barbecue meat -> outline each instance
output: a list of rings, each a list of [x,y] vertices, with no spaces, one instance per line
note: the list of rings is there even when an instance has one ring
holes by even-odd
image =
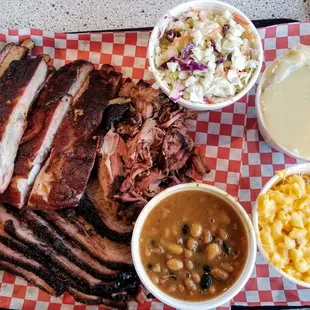
[[[16,156],[17,150],[26,126],[26,117],[29,109],[33,101],[41,89],[43,85],[48,71],[47,66],[43,58],[39,56],[34,59],[28,58],[12,62],[10,66],[3,75],[0,80],[0,193],[3,193],[9,184],[14,170],[14,161]]]
[[[0,201],[9,203],[19,208],[23,207],[27,202],[27,197],[34,181],[51,149],[54,137],[61,123],[69,108],[71,101],[76,95],[89,74],[93,69],[93,65],[85,61],[76,61],[63,67],[53,74],[43,89],[38,99],[34,104],[28,116],[28,126],[22,139],[22,144],[19,148],[15,162],[14,173],[9,186],[6,190],[0,197]]]
[[[87,222],[82,216],[77,217],[74,212],[67,214],[64,212],[56,213],[58,212],[40,212],[40,215],[58,230],[58,232],[77,243],[93,257],[111,269],[116,270],[128,270],[132,269],[132,260],[130,246],[125,244],[113,242],[106,238],[101,236],[96,233],[94,227]]]
[[[201,157],[196,155],[193,141],[187,132],[185,120],[194,114],[181,109],[159,90],[154,89],[151,85],[141,80],[136,85],[128,78],[118,94],[121,98],[130,97],[122,104],[124,113],[119,113],[119,117],[115,118],[112,107],[105,110],[103,120],[101,125],[105,134],[100,152],[98,167],[98,177],[101,189],[98,188],[98,182],[90,182],[86,194],[96,211],[90,206],[82,214],[87,220],[93,224],[98,233],[105,235],[112,240],[129,233],[137,217],[147,202],[158,193],[168,187],[177,184],[192,181],[192,179],[188,174],[193,167],[200,174],[209,172]],[[100,217],[101,225],[95,224]],[[125,242],[130,239],[122,238]],[[125,104],[129,106],[127,110]]]
[[[55,291],[47,282],[35,274],[35,273],[28,271],[25,269],[12,263],[8,262],[2,260],[1,262],[0,260],[0,270],[4,270],[10,272],[10,273],[23,278],[27,281],[38,287],[43,290],[52,295],[61,295]]]
[[[130,243],[133,228],[133,224],[125,222],[118,214],[119,205],[110,198],[114,197],[112,192],[112,196],[105,192],[97,179],[94,179],[89,182],[86,192],[88,199],[83,199],[77,208],[77,212],[85,217],[84,218],[94,226],[96,232],[114,241]],[[108,187],[104,189],[107,191],[114,187]],[[116,178],[114,182],[118,182]]]
[[[74,296],[97,296],[97,299],[89,298],[89,302],[96,300],[107,304],[124,305],[121,301],[127,299],[136,294],[138,287],[140,283],[136,275],[133,271],[128,271],[117,273],[113,275],[102,274],[102,270],[110,270],[103,266],[101,270],[97,268],[96,274],[101,274],[101,278],[98,278],[90,274],[94,269],[92,268],[88,269],[86,264],[82,264],[82,270],[78,265],[82,260],[79,256],[73,262],[65,257],[62,248],[65,244],[71,242],[59,236],[50,225],[32,211],[20,211],[8,206],[0,206],[0,267],[2,261],[11,263],[24,269],[24,273],[20,274],[28,279],[32,279],[28,273],[34,273],[38,278],[33,279],[38,286],[44,279],[55,291],[47,290],[54,294],[67,288],[69,292],[74,292]],[[72,258],[77,251],[73,251],[69,258]],[[85,252],[85,258],[90,256]],[[49,275],[51,271],[54,275]],[[111,269],[109,272],[114,273]],[[53,282],[51,286],[51,279]]]
[[[37,256],[25,245],[14,239],[5,233],[1,227],[0,238],[0,268],[21,276],[29,280],[36,280],[34,284],[54,295],[61,295],[65,290],[65,283],[59,278],[61,274],[59,273],[57,269],[48,264],[48,268],[32,258]]]
[[[24,46],[20,46],[13,43],[8,43],[10,44],[5,45],[1,52],[0,53],[0,77],[2,76],[11,63],[15,60],[20,60],[25,57],[25,56],[29,50],[28,48]]]
[[[108,70],[93,71],[90,75],[72,104],[59,129],[54,141],[54,147],[45,164],[36,179],[29,199],[28,206],[31,209],[53,210],[77,205],[85,190],[90,173],[93,167],[96,155],[98,143],[98,139],[93,138],[101,122],[103,111],[107,104],[108,100],[115,96],[115,92],[119,89],[121,78],[121,74],[115,73],[114,69],[109,68]]]

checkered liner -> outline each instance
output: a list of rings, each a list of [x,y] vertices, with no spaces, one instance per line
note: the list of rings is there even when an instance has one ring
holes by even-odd
[[[251,206],[263,184],[273,175],[275,170],[281,169],[297,161],[270,148],[262,139],[258,132],[254,107],[255,87],[249,94],[233,105],[222,110],[203,113],[188,121],[188,128],[197,146],[205,156],[211,172],[203,177],[195,176],[197,180],[214,185],[237,197],[248,213],[251,213]],[[35,41],[36,46],[32,53],[33,55],[45,53],[51,55],[53,65],[57,68],[76,59],[90,60],[97,67],[105,63],[110,63],[126,77],[130,77],[136,81],[142,78],[148,80],[152,78],[148,71],[146,56],[149,32],[72,34],[54,33],[33,29],[15,30],[0,30],[0,42],[14,42],[19,43],[30,37]],[[246,305],[277,305],[281,304],[296,305],[310,304],[310,290],[295,286],[278,275],[266,262],[258,252],[256,267],[250,279],[244,288],[230,303],[218,308],[228,310],[231,304]],[[55,298],[31,285],[21,279],[6,272],[0,272],[0,308],[23,309],[29,310],[34,309],[81,309],[106,309],[100,306],[88,306],[80,305],[67,293],[59,298]],[[274,58],[282,54],[285,49],[300,43],[310,45],[310,22],[281,25],[260,29],[260,34],[264,45],[266,64],[270,63]],[[134,302],[129,303],[129,309],[135,310],[150,309],[173,309],[155,300],[138,305]]]

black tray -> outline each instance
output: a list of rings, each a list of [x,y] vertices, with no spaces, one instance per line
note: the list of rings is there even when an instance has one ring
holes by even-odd
[[[254,25],[258,28],[270,26],[280,24],[290,23],[299,22],[298,20],[290,19],[284,19],[280,18],[282,19],[270,19],[254,20],[252,21]],[[119,32],[132,31],[130,32],[139,31],[150,31],[154,28],[150,27],[141,27],[139,28],[116,29],[100,30],[86,31],[66,32],[69,33],[84,33],[113,32]]]

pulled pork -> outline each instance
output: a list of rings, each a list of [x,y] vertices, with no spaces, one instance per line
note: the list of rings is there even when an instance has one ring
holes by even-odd
[[[140,211],[151,198],[169,186],[192,181],[190,174],[192,168],[201,174],[209,172],[201,157],[195,154],[194,142],[189,135],[185,123],[186,118],[192,117],[193,113],[180,108],[159,90],[153,88],[144,81],[140,81],[136,84],[127,79],[120,90],[119,97],[129,97],[131,102],[127,99],[113,100],[117,102],[126,102],[126,112],[111,124],[103,124],[104,128],[111,128],[104,137],[103,146],[101,150],[101,159],[99,165],[99,180],[102,188],[106,191],[106,195],[118,206],[117,214],[122,220],[133,223]],[[122,180],[119,186],[113,186],[113,180],[119,182],[121,176]],[[105,119],[111,119],[108,114]],[[105,111],[109,114],[109,108]]]

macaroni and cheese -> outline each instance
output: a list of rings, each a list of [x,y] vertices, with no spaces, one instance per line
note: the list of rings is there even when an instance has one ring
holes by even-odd
[[[262,247],[268,255],[270,262],[275,266],[294,278],[305,282],[310,283],[310,176],[304,175],[296,175],[286,176],[282,174],[283,179],[264,194],[258,196],[258,220],[259,230]]]

